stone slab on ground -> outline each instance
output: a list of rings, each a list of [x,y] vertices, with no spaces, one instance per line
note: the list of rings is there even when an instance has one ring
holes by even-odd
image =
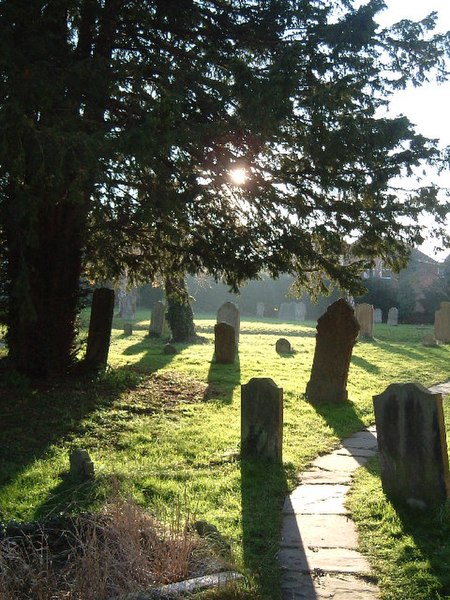
[[[365,449],[377,449],[377,441],[376,434],[373,432],[368,430],[364,430],[357,433],[346,439],[342,441],[342,446],[348,449],[352,448]]]
[[[375,448],[343,447],[336,451],[335,451],[337,455],[342,456],[351,456],[355,458],[370,458],[376,455],[377,449]]]
[[[340,455],[336,450],[329,454],[321,456],[312,462],[312,466],[327,470],[333,472],[337,471],[340,472],[353,472],[368,461],[367,457],[351,456]]]
[[[333,472],[318,468],[313,468],[306,471],[301,474],[301,480],[302,484],[322,484],[326,483],[333,484],[350,484],[353,475],[351,471],[341,472]]]
[[[358,545],[357,533],[355,524],[344,515],[338,514],[298,514],[294,515],[286,515],[283,521],[281,540],[281,548],[294,547],[301,548],[313,548],[317,547],[328,548],[338,547],[356,550]]]
[[[319,484],[303,484],[294,490],[286,499],[283,508],[283,514],[347,514],[344,504],[345,497],[349,489],[348,485]]]
[[[430,392],[435,393],[440,393],[444,396],[450,394],[450,382],[444,382],[446,383],[437,384],[428,388]]]
[[[359,552],[353,549],[341,548],[324,548],[316,547],[312,549],[306,547],[300,552],[294,548],[281,548],[279,552],[279,559],[282,564],[289,564],[289,570],[305,572],[313,572],[317,570],[321,572],[336,573],[348,573],[359,574],[370,573],[370,567],[366,558]]]
[[[336,575],[312,576],[308,574],[289,572],[283,577],[282,596],[282,600],[368,600],[377,598],[377,587],[361,578],[355,577],[351,575]]]

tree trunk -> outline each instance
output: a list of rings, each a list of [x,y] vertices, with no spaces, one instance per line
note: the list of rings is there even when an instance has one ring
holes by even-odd
[[[14,202],[10,202],[7,224],[9,297],[7,342],[9,350],[9,358],[13,367],[27,375],[44,378],[64,375],[74,359],[79,301],[79,287],[83,241],[82,233],[85,227],[85,210],[82,203],[70,203],[64,198],[61,202],[39,202],[38,214],[28,220],[14,211]]]
[[[180,277],[175,277],[167,276],[165,282],[165,287],[168,307],[167,312],[167,317],[172,334],[172,341],[177,342],[193,342],[196,338],[195,328],[193,318],[193,312],[189,300],[189,298],[184,279]]]

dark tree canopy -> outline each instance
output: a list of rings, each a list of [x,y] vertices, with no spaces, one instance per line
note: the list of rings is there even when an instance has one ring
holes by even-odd
[[[20,370],[41,375],[63,372],[71,362],[76,325],[80,275],[87,271],[102,280],[116,276],[126,267],[130,276],[150,278],[169,269],[181,274],[206,270],[234,286],[264,270],[275,276],[283,272],[295,273],[303,285],[318,281],[324,275],[350,290],[359,270],[377,255],[395,263],[405,255],[405,247],[422,241],[417,217],[426,210],[442,221],[446,208],[438,203],[434,186],[403,195],[390,188],[390,180],[440,158],[434,142],[416,134],[405,116],[389,120],[381,111],[391,91],[435,77],[444,78],[449,35],[432,35],[436,14],[416,23],[405,21],[383,31],[373,19],[384,6],[380,0],[372,0],[357,9],[348,0],[184,0],[3,0],[0,4],[0,168],[1,236],[5,251],[9,302],[8,339],[10,360]],[[233,167],[245,168],[249,178],[243,186],[231,185],[228,174]],[[351,242],[352,260],[341,260]]]

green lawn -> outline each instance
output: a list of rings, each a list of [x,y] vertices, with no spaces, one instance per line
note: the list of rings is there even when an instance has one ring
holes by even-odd
[[[17,376],[0,388],[2,396],[0,463],[0,520],[31,520],[67,508],[73,512],[94,508],[102,504],[113,483],[167,520],[180,508],[185,514],[214,523],[232,545],[238,568],[249,574],[255,596],[277,599],[278,581],[276,555],[283,497],[296,483],[298,474],[319,454],[329,451],[341,438],[373,422],[372,397],[393,382],[418,381],[426,386],[450,379],[450,346],[426,348],[419,342],[430,327],[376,325],[374,342],[358,342],[354,350],[348,385],[350,401],[344,405],[313,408],[302,397],[310,374],[315,342],[315,323],[281,324],[273,320],[242,319],[239,356],[234,365],[216,365],[213,361],[213,319],[205,316],[196,319],[198,333],[205,338],[203,344],[188,345],[176,344],[179,354],[169,357],[162,353],[163,341],[147,338],[150,311],[140,311],[131,337],[124,337],[122,320],[114,320],[108,373],[94,380],[34,389]],[[241,462],[237,459],[240,431],[240,385],[253,377],[271,377],[284,391],[284,466]],[[77,445],[89,450],[98,474],[94,484],[75,487],[65,478],[69,450]],[[279,356],[275,351],[275,341],[281,336],[289,338],[296,352],[291,356]],[[356,486],[370,486],[363,476]],[[377,475],[367,471],[367,476],[377,480]],[[429,562],[430,578],[434,564]],[[370,542],[363,546],[370,553]],[[450,417],[446,404],[447,424]]]

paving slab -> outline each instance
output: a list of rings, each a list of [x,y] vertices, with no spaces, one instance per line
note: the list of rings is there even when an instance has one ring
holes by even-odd
[[[326,483],[333,484],[350,484],[353,475],[352,471],[334,472],[315,467],[306,471],[301,474],[301,479],[302,485],[307,483],[310,484],[322,484]]]
[[[347,516],[338,514],[295,514],[291,515],[286,515],[283,520],[281,539],[281,548],[293,547],[301,549],[321,547],[322,548],[344,548],[356,550],[358,546],[357,532],[355,524]]]
[[[321,456],[312,462],[312,466],[334,472],[336,471],[343,472],[353,472],[368,461],[367,457],[340,455],[337,450],[329,454]]]
[[[342,441],[342,446],[346,448],[363,448],[368,449],[377,448],[377,439],[373,432],[368,430],[363,430],[365,431],[358,432],[347,438]]]
[[[316,484],[304,484],[295,489],[285,500],[283,508],[283,514],[347,514],[344,504],[345,497],[349,489],[348,485]]]
[[[377,447],[371,448],[343,447],[335,451],[335,454],[342,456],[351,456],[355,458],[370,458],[374,456],[377,452]]]
[[[377,590],[376,586],[360,578],[355,577],[351,575],[330,575],[311,577],[310,575],[302,573],[293,573],[289,572],[282,575],[282,600],[369,600],[377,598]]]
[[[291,571],[312,572],[316,570],[321,572],[336,573],[348,573],[359,574],[370,573],[370,567],[366,558],[359,552],[353,549],[341,548],[324,548],[317,547],[313,548],[303,548],[301,552],[294,548],[281,548],[279,552],[279,560],[282,567],[288,565],[287,570]]]

